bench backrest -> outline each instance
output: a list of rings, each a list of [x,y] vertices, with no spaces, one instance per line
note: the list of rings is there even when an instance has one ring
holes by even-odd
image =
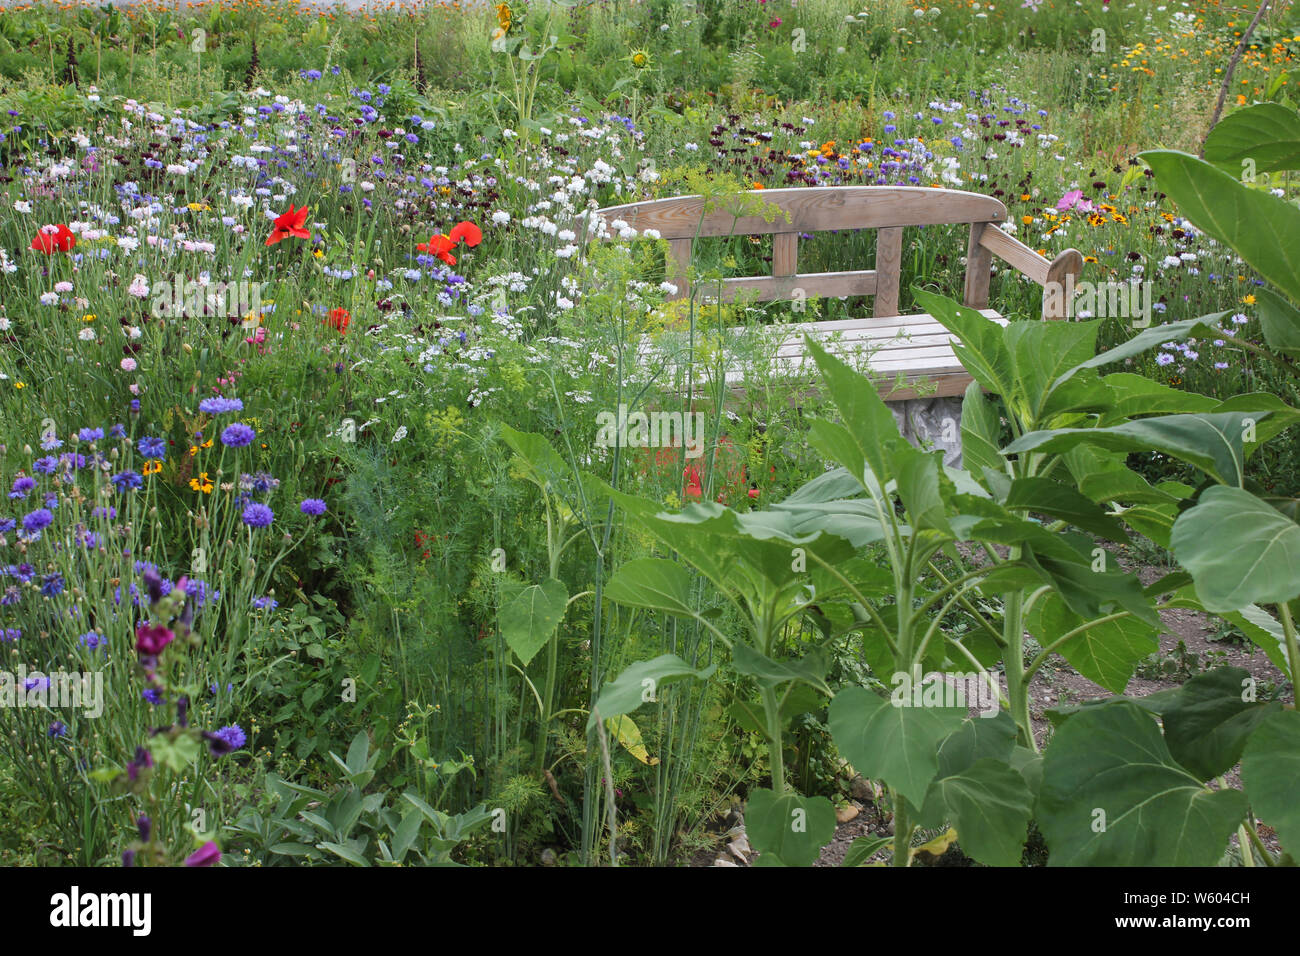
[[[802,187],[754,190],[707,208],[703,196],[683,196],[608,207],[598,211],[607,224],[621,220],[639,232],[655,229],[668,243],[676,268],[670,271],[680,298],[689,294],[687,279],[694,238],[773,234],[772,276],[723,279],[721,297],[728,300],[743,292],[761,301],[790,298],[800,289],[805,296],[836,297],[874,295],[873,314],[878,317],[898,315],[903,227],[948,224],[970,224],[963,303],[974,308],[987,308],[991,256],[995,253],[1041,285],[1062,281],[1068,271],[1077,275],[1083,260],[1073,249],[1050,262],[997,227],[1007,216],[1006,206],[996,198],[965,191],[909,186],[852,186],[844,187]],[[798,273],[798,242],[800,233],[876,228],[876,260],[874,269],[810,274]],[[1064,317],[1063,309],[1055,316],[1061,295],[1044,298],[1047,317]],[[754,199],[779,209],[770,222]]]

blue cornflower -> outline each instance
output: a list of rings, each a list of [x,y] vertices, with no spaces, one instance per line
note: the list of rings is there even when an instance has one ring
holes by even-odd
[[[141,438],[137,444],[137,448],[140,454],[144,457],[154,459],[162,459],[165,455],[167,446],[165,441],[160,438],[150,437],[146,436]]]
[[[255,430],[249,426],[242,423],[236,423],[227,427],[221,434],[221,440],[227,447],[244,447],[252,443],[256,436]]]
[[[251,503],[243,510],[242,519],[245,524],[252,528],[264,528],[270,525],[275,517],[271,508],[261,503]]]
[[[143,484],[143,477],[138,473],[132,470],[129,470],[113,475],[110,480],[119,493],[140,488]]]
[[[104,438],[104,430],[101,428],[82,428],[78,433],[78,440],[85,442],[93,442]]]
[[[310,516],[318,516],[325,513],[327,509],[326,503],[321,499],[310,498],[302,501],[300,508],[301,512]]]
[[[49,526],[53,521],[53,514],[47,509],[42,508],[34,511],[25,516],[22,520],[23,529],[29,533],[35,533]]]
[[[58,464],[58,460],[53,456],[46,456],[36,460],[33,464],[33,470],[44,475],[52,475],[57,470]]]
[[[65,585],[64,579],[61,573],[54,572],[43,576],[40,588],[40,593],[46,597],[55,597],[63,592]]]
[[[30,491],[36,486],[36,480],[27,476],[20,476],[14,480],[11,490],[8,496],[11,499],[25,499]]]
[[[207,414],[222,414],[231,412],[242,411],[244,406],[241,399],[222,397],[218,396],[202,400],[199,405],[199,410]]]

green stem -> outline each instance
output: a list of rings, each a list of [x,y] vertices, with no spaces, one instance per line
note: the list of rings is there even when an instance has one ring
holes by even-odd
[[[785,791],[785,778],[783,761],[782,732],[780,721],[780,705],[774,688],[766,685],[762,690],[762,697],[765,715],[771,767],[772,791],[781,796]]]
[[[892,865],[896,867],[907,867],[910,862],[910,850],[911,824],[908,817],[905,799],[901,793],[894,792],[894,825],[893,856]]]
[[[1278,605],[1280,619],[1283,626],[1287,650],[1288,662],[1291,670],[1290,677],[1292,682],[1293,690],[1297,686],[1297,676],[1300,676],[1300,653],[1297,649],[1297,632],[1287,603],[1281,601]]]
[[[1020,741],[1023,745],[1037,752],[1037,747],[1033,735],[1028,702],[1028,675],[1025,670],[1023,659],[1023,592],[1017,591],[1007,595],[1004,610],[1005,671],[1007,683],[1007,693],[1012,715],[1019,729]]]

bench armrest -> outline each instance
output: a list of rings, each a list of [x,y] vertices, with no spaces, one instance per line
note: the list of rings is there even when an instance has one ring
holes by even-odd
[[[1066,317],[1069,304],[1063,291],[1067,276],[1078,277],[1082,270],[1083,256],[1075,249],[1067,249],[1050,261],[991,222],[973,225],[968,262],[967,295],[969,300],[974,292],[975,301],[967,301],[967,305],[983,307],[987,304],[987,271],[993,254],[1044,288],[1043,313],[1045,318],[1057,319]],[[979,283],[973,269],[982,269],[984,281]],[[981,293],[984,301],[978,301]]]

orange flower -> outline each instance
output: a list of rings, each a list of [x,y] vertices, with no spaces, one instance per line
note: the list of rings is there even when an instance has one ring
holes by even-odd
[[[342,308],[335,308],[329,312],[326,322],[341,334],[346,334],[351,317],[349,312]]]
[[[310,239],[312,234],[304,228],[308,210],[306,206],[297,209],[291,204],[288,212],[278,217],[274,220],[272,232],[266,241],[265,245],[270,246],[290,237]]]

